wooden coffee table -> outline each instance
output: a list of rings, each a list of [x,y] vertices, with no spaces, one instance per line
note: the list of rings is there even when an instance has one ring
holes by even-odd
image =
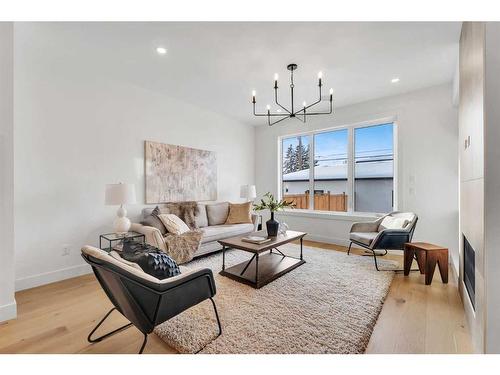
[[[285,234],[280,234],[269,242],[259,245],[242,241],[241,238],[247,235],[238,236],[218,241],[223,247],[223,261],[221,275],[226,276],[237,281],[247,284],[255,288],[260,288],[290,271],[305,263],[303,259],[303,237],[308,233],[292,231],[288,230]],[[225,253],[228,248],[232,248],[242,250],[253,254],[250,260],[227,268],[225,264]],[[278,247],[296,240],[300,240],[300,258],[285,255]],[[253,233],[256,235],[267,236],[266,231]]]

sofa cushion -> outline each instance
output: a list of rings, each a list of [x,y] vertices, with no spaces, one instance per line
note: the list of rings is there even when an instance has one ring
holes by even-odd
[[[218,225],[224,224],[226,222],[229,212],[229,202],[222,202],[220,203],[206,205],[208,224],[209,226]]]
[[[203,228],[208,226],[208,222],[206,205],[201,203],[198,203],[198,212],[195,216],[195,221],[198,229],[199,228]]]
[[[247,203],[237,204],[229,203],[229,212],[225,224],[233,224],[248,223],[252,223],[251,208],[252,202],[245,202]]]
[[[378,234],[378,232],[351,232],[350,235],[350,239],[364,244],[368,246],[369,246]]]
[[[252,232],[254,228],[254,224],[225,224],[223,225],[208,226],[202,229],[203,235],[201,241],[202,244],[205,243],[219,240],[234,236],[235,236]]]

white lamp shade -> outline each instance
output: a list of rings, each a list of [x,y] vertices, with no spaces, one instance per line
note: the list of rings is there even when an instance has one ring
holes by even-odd
[[[105,191],[105,205],[113,205],[134,204],[136,203],[135,184],[125,184],[121,183],[119,184],[107,184]]]
[[[240,189],[240,197],[243,198],[250,200],[252,200],[256,198],[256,189],[255,185],[242,185]]]

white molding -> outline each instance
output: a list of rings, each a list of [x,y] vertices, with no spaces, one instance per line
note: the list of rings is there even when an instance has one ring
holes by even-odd
[[[14,319],[17,317],[17,304],[15,300],[14,301],[8,304],[0,306],[0,322],[9,320]]]
[[[321,211],[308,210],[298,209],[293,209],[291,210],[285,210],[277,212],[276,213],[277,216],[291,216],[306,217],[311,218],[332,220],[347,221],[355,222],[358,221],[364,221],[375,220],[382,215],[371,214],[355,213],[343,212]]]
[[[30,276],[23,278],[17,279],[15,282],[15,290],[19,291],[43,285],[67,279],[87,274],[93,272],[90,266],[86,264],[79,265],[70,267],[48,272]]]
[[[347,247],[349,246],[350,241],[347,239],[332,237],[314,234],[306,234],[308,235],[304,238],[307,240],[326,243],[331,244]]]

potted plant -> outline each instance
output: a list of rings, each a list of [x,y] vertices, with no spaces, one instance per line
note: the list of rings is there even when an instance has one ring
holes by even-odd
[[[278,233],[279,226],[279,222],[274,219],[274,213],[279,210],[286,208],[292,208],[296,205],[283,199],[284,200],[279,201],[269,192],[267,192],[258,204],[254,204],[254,210],[259,211],[267,209],[271,212],[271,219],[266,222],[268,236],[272,237],[276,237]]]

